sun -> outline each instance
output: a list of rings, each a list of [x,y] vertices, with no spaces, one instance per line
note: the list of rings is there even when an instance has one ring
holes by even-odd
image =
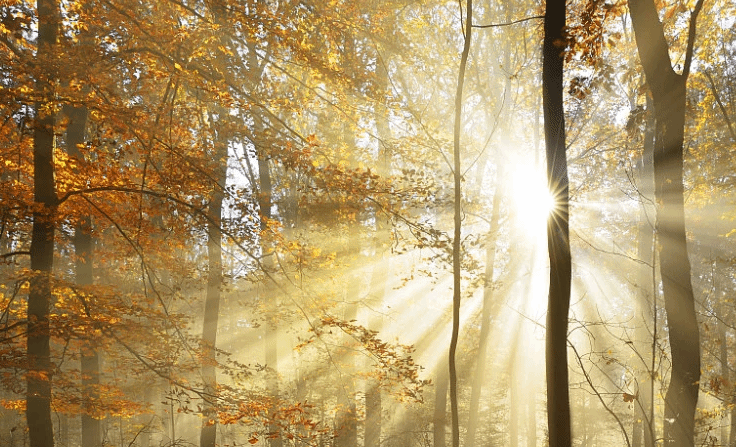
[[[547,216],[555,209],[555,199],[547,187],[546,174],[542,169],[531,164],[516,164],[510,174],[510,187],[509,196],[511,200],[511,205],[516,216],[515,220],[524,232],[533,237],[544,236],[546,229]]]

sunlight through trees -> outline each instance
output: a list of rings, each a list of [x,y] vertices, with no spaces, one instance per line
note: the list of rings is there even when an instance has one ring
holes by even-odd
[[[736,83],[736,3],[725,0],[502,2],[239,0],[5,0],[0,15],[0,447],[113,446],[425,447],[474,446],[736,446],[736,261]]]

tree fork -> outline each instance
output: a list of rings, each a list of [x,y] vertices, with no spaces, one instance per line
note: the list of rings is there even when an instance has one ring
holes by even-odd
[[[672,67],[667,41],[654,2],[649,0],[630,0],[629,5],[638,51],[653,100],[656,120],[653,160],[654,178],[654,192],[657,208],[657,237],[659,241],[660,272],[669,332],[672,366],[670,384],[665,395],[665,413],[664,436],[666,446],[689,447],[694,445],[694,421],[700,381],[700,355],[699,336],[685,229],[683,172],[684,164],[683,153],[686,98],[686,84],[692,60],[697,17],[703,5],[703,0],[698,1],[691,15],[684,66],[681,74],[676,73]]]

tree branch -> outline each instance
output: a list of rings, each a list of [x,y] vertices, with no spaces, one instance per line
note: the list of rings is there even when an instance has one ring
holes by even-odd
[[[728,114],[728,112],[723,103],[718,92],[713,79],[709,72],[706,70],[704,73],[709,81],[712,92],[717,103],[722,113],[727,125],[733,140],[736,141],[736,130],[734,130],[732,123]]]
[[[481,29],[499,27],[503,27],[525,22],[537,19],[543,19],[545,16],[540,15],[538,16],[533,16],[511,21],[509,22],[493,24],[479,25],[472,25],[473,28],[477,28]]]
[[[686,79],[688,78],[691,66],[694,50],[694,46],[696,35],[696,28],[697,18],[701,10],[705,0],[698,0],[692,13],[690,19],[688,41],[685,60],[682,75]]]
[[[15,256],[24,255],[29,255],[31,254],[30,251],[14,251],[16,252],[11,252],[0,255],[0,258],[4,259]]]

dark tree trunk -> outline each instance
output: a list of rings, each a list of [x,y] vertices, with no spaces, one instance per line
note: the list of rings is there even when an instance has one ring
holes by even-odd
[[[55,144],[54,117],[44,102],[36,105],[36,121],[34,129],[34,204],[32,234],[30,254],[32,274],[28,299],[28,322],[27,351],[28,361],[26,413],[31,447],[53,447],[54,443],[51,415],[51,387],[52,371],[50,355],[49,311],[52,298],[51,283],[54,251],[55,217],[57,202],[55,188],[53,154]],[[38,0],[38,44],[37,59],[46,70],[36,83],[40,98],[50,98],[51,87],[55,82],[53,59],[58,36],[59,18],[58,4],[53,0]]]
[[[564,0],[547,0],[544,23],[543,60],[543,103],[548,185],[555,198],[555,208],[548,218],[547,233],[550,264],[550,279],[546,328],[546,361],[548,426],[550,447],[569,447],[571,443],[571,426],[568,383],[567,336],[571,281],[571,258],[569,240],[569,212],[568,199],[569,189],[566,156],[565,129],[563,98],[564,29],[566,24],[566,6]]]
[[[700,378],[700,356],[699,337],[685,232],[683,172],[683,151],[687,79],[692,58],[696,19],[703,2],[699,0],[691,19],[688,47],[683,73],[679,74],[673,70],[663,30],[654,2],[650,0],[632,0],[629,4],[639,54],[653,99],[656,121],[653,161],[660,267],[669,332],[672,366],[670,383],[665,398],[664,438],[667,446],[686,447],[694,446],[694,421]]]

